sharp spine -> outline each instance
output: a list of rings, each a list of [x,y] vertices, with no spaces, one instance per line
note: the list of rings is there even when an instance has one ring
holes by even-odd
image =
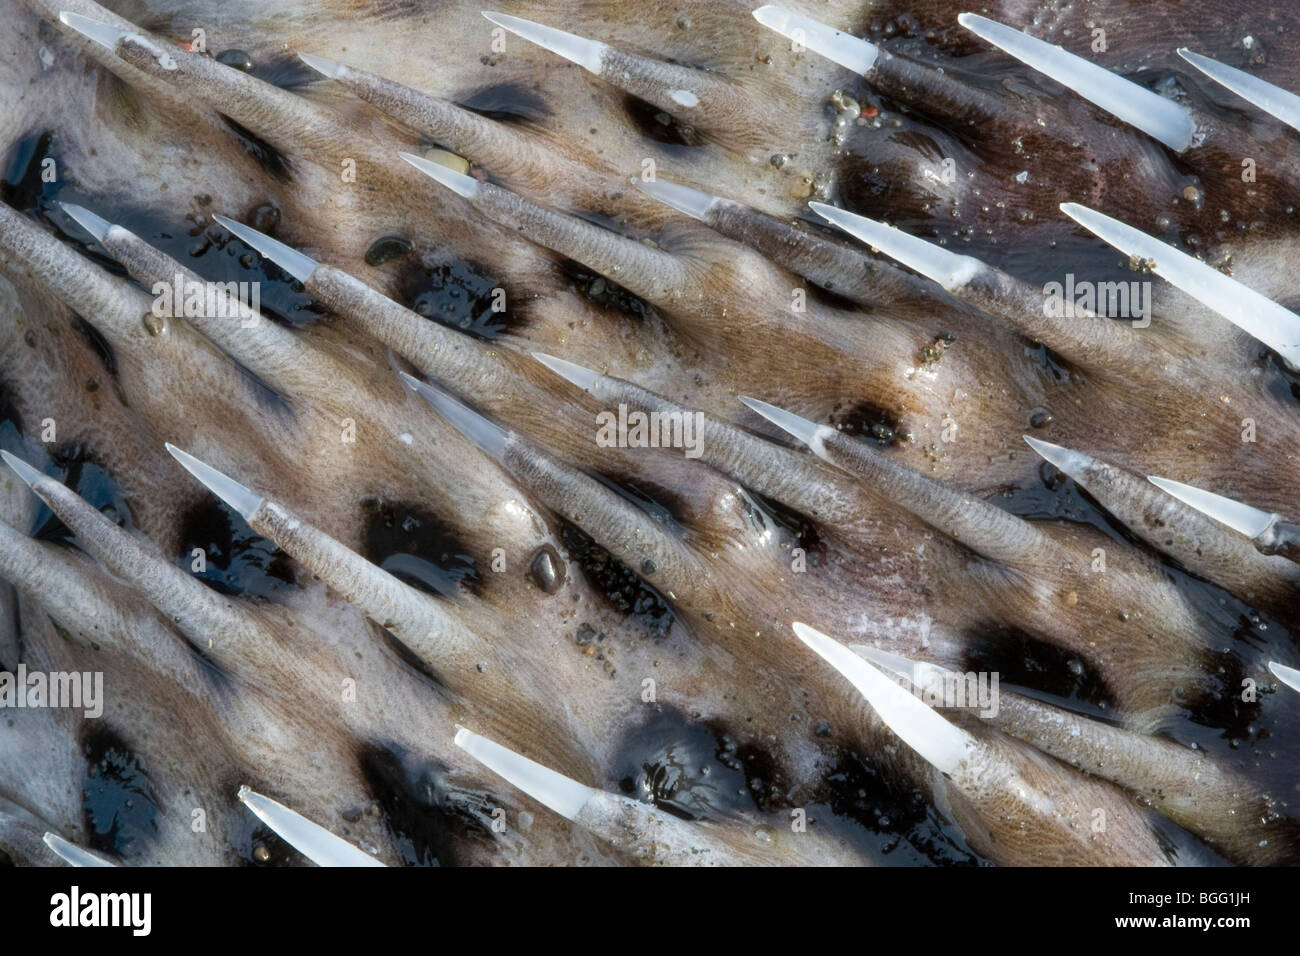
[[[638,178],[634,184],[638,190],[682,213],[705,223],[710,222],[710,212],[720,200],[715,196],[692,188],[668,181],[659,179],[644,181]]]
[[[556,374],[584,391],[591,392],[601,378],[600,374],[575,363],[569,362],[541,352],[531,352],[532,357]]]
[[[969,758],[977,743],[970,734],[952,724],[927,705],[842,644],[803,623],[795,622],[792,626],[800,640],[830,664],[860,692],[887,726],[901,739],[943,774],[950,774]]]
[[[512,785],[567,819],[575,820],[585,805],[600,792],[596,789],[579,783],[541,764],[520,755],[497,743],[457,725],[454,743],[496,774],[502,777]]]
[[[237,512],[246,520],[250,520],[261,506],[265,499],[223,473],[170,443],[165,443],[165,449],[180,465],[211,492]]]
[[[808,205],[819,215],[872,248],[883,252],[942,286],[945,290],[952,291],[968,284],[972,278],[987,267],[979,260],[969,256],[956,254],[888,225],[818,202],[812,202]]]
[[[1156,476],[1148,476],[1148,481],[1167,493],[1212,519],[1252,539],[1259,537],[1275,522],[1280,519],[1278,515],[1264,511],[1223,496],[1179,482]]]
[[[1179,48],[1177,52],[1181,58],[1215,81],[1260,109],[1285,123],[1294,129],[1300,130],[1300,97],[1244,71],[1226,65],[1185,48]]]
[[[453,170],[448,167],[409,153],[399,153],[400,158],[418,170],[464,198],[473,199],[478,195],[480,184],[475,178]]]
[[[765,27],[860,75],[866,75],[874,66],[879,54],[879,48],[871,42],[858,38],[776,5],[765,5],[753,11],[754,18]]]
[[[242,786],[238,792],[238,798],[244,806],[286,842],[319,866],[326,867],[377,867],[385,865],[369,854],[277,801]]]
[[[46,832],[43,837],[43,842],[52,852],[67,863],[75,867],[116,867],[118,864],[70,842],[51,832]]]
[[[1292,367],[1300,367],[1300,317],[1269,299],[1204,263],[1128,225],[1077,203],[1063,203],[1060,208],[1064,213],[1107,243],[1128,256],[1147,261],[1150,270],[1280,354]]]
[[[269,259],[300,282],[306,283],[319,264],[315,260],[279,241],[225,216],[214,214],[212,219],[260,254]]]
[[[530,42],[577,64],[589,72],[600,75],[605,54],[608,48],[606,44],[594,41],[522,18],[484,10],[482,15],[491,22]]]
[[[1268,664],[1268,668],[1273,675],[1295,691],[1300,692],[1300,670],[1279,663],[1271,660]]]
[[[503,457],[511,436],[508,432],[445,391],[423,382],[403,372],[399,375],[409,387],[423,398],[453,427],[482,450],[500,463]]]
[[[75,204],[63,202],[57,202],[58,206],[97,241],[102,241],[112,227],[111,223],[87,209]]]
[[[1176,152],[1181,152],[1193,144],[1195,124],[1190,112],[1183,106],[1083,58],[1003,24],[972,13],[961,13],[957,19],[960,24],[981,38],[1129,124],[1158,140]]]

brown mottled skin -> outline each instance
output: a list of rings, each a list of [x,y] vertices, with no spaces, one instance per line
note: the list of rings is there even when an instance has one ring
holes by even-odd
[[[948,855],[1014,865],[1300,862],[1295,735],[1300,698],[1266,671],[1269,659],[1295,665],[1295,564],[1235,560],[1240,544],[1204,530],[1164,547],[1164,522],[1192,519],[1151,506],[1122,529],[1021,442],[1026,431],[1139,476],[1161,474],[1299,519],[1295,381],[1265,347],[1158,279],[1151,328],[1130,330],[1122,369],[1081,348],[1064,357],[819,225],[805,201],[819,198],[970,254],[1038,286],[1069,271],[1129,278],[1122,258],[1061,215],[1058,203],[1077,201],[1187,248],[1265,295],[1292,306],[1297,180],[1286,174],[1299,135],[1193,72],[1174,52],[1181,45],[1300,91],[1299,13],[1257,5],[1223,14],[1211,3],[1066,5],[1055,17],[1019,1],[971,8],[1135,77],[1172,75],[1188,103],[1221,126],[1210,147],[1181,157],[967,34],[952,3],[803,5],[798,10],[918,63],[915,82],[883,90],[762,28],[739,2],[505,4],[505,11],[725,79],[729,107],[684,129],[608,82],[510,33],[500,51],[477,3],[257,4],[0,0],[0,148],[52,132],[59,196],[157,242],[163,232],[242,251],[210,214],[250,223],[269,204],[274,238],[408,306],[412,273],[467,261],[506,289],[508,329],[490,344],[452,333],[385,340],[371,301],[344,285],[305,284],[323,314],[271,359],[249,338],[180,318],[149,330],[151,273],[115,266],[57,206],[0,207],[0,406],[17,427],[0,444],[52,476],[74,454],[105,469],[121,491],[140,561],[117,530],[68,499],[77,545],[29,540],[41,503],[9,470],[0,474],[0,669],[104,671],[105,716],[29,709],[0,718],[0,850],[15,862],[51,865],[44,830],[131,864],[246,863],[265,845],[276,863],[302,860],[239,807],[240,784],[272,796],[393,865],[410,861],[392,796],[410,791],[441,863],[548,864],[690,861],[674,847],[604,840],[525,796],[451,744],[460,723],[585,784],[616,793],[642,727],[665,712],[737,743],[751,792],[707,812],[709,832],[749,862],[887,864],[873,822],[845,808],[835,775],[856,758],[957,833]],[[294,552],[293,527],[262,514],[251,525],[283,546],[296,582],[269,601],[235,594],[184,617],[197,592],[163,567],[189,569],[184,519],[213,498],[163,450],[166,441],[190,452],[367,558],[368,500],[415,504],[449,528],[480,579],[432,602],[447,633],[399,626],[337,583],[348,561]],[[839,638],[964,670],[1005,670],[1010,716],[994,721],[943,711],[981,742],[979,769],[940,775],[885,726],[852,686],[792,636],[792,620]],[[949,488],[1037,518],[1048,546],[1022,561],[994,560],[845,470],[817,461],[737,400],[751,394],[821,424],[889,421],[889,439],[872,447]],[[700,461],[667,450],[597,447],[595,414],[608,407],[531,360],[541,351],[636,385],[675,407],[703,411],[718,430]],[[151,832],[108,846],[83,806],[87,742],[105,726],[139,759],[158,810]],[[456,104],[508,101],[527,116],[495,114],[459,147],[417,128],[391,93],[370,102],[298,65],[296,51],[327,57]],[[662,593],[675,617],[662,636],[611,602],[565,538],[563,518]],[[396,158],[437,145],[464,152],[473,175],[566,218],[521,209],[491,217]],[[519,437],[519,455],[500,466],[402,385],[396,369],[434,380]],[[660,177],[736,201],[773,218],[777,240],[746,214],[710,229],[635,189],[649,159]],[[174,74],[95,45],[57,22],[61,9],[148,32],[181,62]],[[175,47],[203,28],[208,51],[246,50],[252,76]],[[573,260],[637,295],[642,315],[610,308]],[[589,480],[595,473],[644,492],[671,516],[653,519]],[[765,517],[751,490],[796,511],[815,534],[802,540]],[[392,234],[414,244],[407,257],[371,266],[366,250]],[[222,116],[271,144],[283,165],[258,162]],[[530,571],[544,546],[560,556],[554,594]],[[74,311],[111,344],[113,373],[73,323]],[[728,424],[760,437],[758,457],[733,451]],[[829,262],[850,261],[859,274],[818,273],[802,242]],[[576,246],[571,216],[611,230]],[[925,175],[941,158],[955,159],[956,183]],[[842,92],[862,110],[835,135]],[[925,86],[942,65],[950,100]],[[1080,673],[1102,690],[1061,693]],[[808,808],[808,833],[789,830],[796,808]],[[284,400],[270,403],[235,359]],[[1240,181],[1244,156],[1257,160],[1258,181]],[[1240,701],[1242,680],[1258,684],[1259,702]],[[1106,30],[1107,50],[1090,52],[1093,28]],[[1051,806],[1031,812],[1022,783]]]

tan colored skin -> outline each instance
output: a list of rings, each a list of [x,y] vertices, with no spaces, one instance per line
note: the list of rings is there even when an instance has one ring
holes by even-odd
[[[420,138],[325,79],[287,93],[177,50],[197,87],[87,44],[52,21],[55,8],[38,0],[6,12],[18,28],[0,42],[0,87],[22,91],[0,113],[0,135],[12,142],[56,99],[62,162],[83,203],[108,218],[146,206],[176,224],[215,211],[239,217],[271,198],[280,205],[283,241],[397,299],[399,274],[361,259],[375,237],[404,233],[430,263],[467,257],[501,278],[526,322],[477,354],[496,373],[476,392],[468,380],[454,390],[563,466],[601,470],[670,496],[691,564],[646,575],[674,583],[678,623],[657,643],[608,605],[563,546],[555,511],[583,525],[584,513],[553,504],[547,484],[498,469],[398,382],[361,309],[296,333],[309,360],[283,371],[289,415],[268,413],[200,331],[176,321],[161,342],[123,319],[116,344],[121,401],[69,322],[39,258],[0,257],[0,381],[24,423],[30,460],[43,465],[33,424],[54,416],[62,443],[82,442],[121,484],[136,526],[170,559],[179,540],[176,516],[209,496],[162,451],[169,440],[278,500],[351,549],[363,544],[362,497],[418,502],[450,524],[482,570],[500,547],[508,569],[447,603],[469,631],[501,654],[487,672],[410,643],[447,688],[435,694],[384,646],[361,615],[318,588],[285,607],[246,610],[294,650],[270,688],[243,687],[231,697],[162,691],[163,676],[132,653],[129,633],[111,673],[149,699],[151,708],[115,718],[158,773],[170,823],[184,811],[182,779],[234,812],[234,787],[244,781],[334,828],[343,809],[369,799],[354,757],[359,742],[406,743],[507,808],[507,835],[451,834],[463,862],[619,861],[639,858],[562,822],[457,755],[449,740],[457,719],[604,790],[619,746],[654,710],[641,699],[644,679],[656,680],[659,700],[764,750],[797,802],[821,799],[825,774],[845,748],[857,748],[949,809],[978,851],[999,862],[1165,862],[1141,813],[1120,789],[1003,740],[993,746],[992,777],[1014,772],[1063,800],[1060,821],[1027,820],[1001,790],[937,782],[840,680],[791,639],[789,621],[808,620],[833,635],[960,666],[972,625],[1017,627],[1076,655],[1106,680],[1131,729],[1153,731],[1165,715],[1193,709],[1213,669],[1201,656],[1233,639],[1170,583],[1157,560],[1087,528],[1050,527],[1061,552],[1031,567],[1008,568],[980,557],[843,475],[831,484],[845,524],[818,522],[826,549],[806,574],[791,571],[790,537],[756,530],[730,471],[666,454],[595,447],[593,414],[603,408],[525,357],[537,349],[625,378],[683,406],[775,435],[735,400],[751,393],[821,422],[863,400],[895,413],[910,436],[887,453],[956,489],[979,492],[1035,482],[1039,462],[1019,441],[1034,408],[1050,409],[1055,421],[1037,434],[1133,471],[1168,474],[1295,517],[1293,408],[1273,398],[1276,372],[1250,366],[1257,349],[1221,322],[1160,289],[1154,329],[1172,360],[1147,376],[1119,377],[1081,361],[1066,383],[1054,382],[1021,339],[993,318],[903,294],[871,312],[809,296],[806,313],[790,311],[791,292],[807,283],[775,261],[654,203],[626,184],[650,155],[663,175],[787,219],[803,208],[790,194],[800,169],[850,171],[850,160],[827,140],[823,104],[852,78],[810,54],[795,56],[737,5],[688,4],[685,29],[664,11],[580,22],[512,8],[646,55],[709,66],[764,108],[720,113],[717,133],[684,154],[652,143],[627,122],[620,91],[516,37],[485,65],[491,27],[468,3],[438,10],[438,30],[464,42],[430,46],[427,23],[350,23],[347,12],[315,14],[310,25],[277,8],[241,23],[231,13],[171,14],[178,37],[202,23],[214,49],[245,48],[259,61],[287,42],[452,100],[501,81],[537,86],[551,113],[519,128],[535,150],[469,159],[523,199],[561,213],[594,212],[677,257],[687,281],[655,294],[645,322],[598,307],[556,268],[554,253],[488,217],[395,159],[397,150],[419,151]],[[1171,200],[1183,184],[1140,136],[1125,130],[1104,146],[1107,161],[1092,182],[1069,178],[1034,202],[1081,199],[1130,221],[1134,193],[1187,228],[1213,235],[1244,281],[1278,296],[1276,188],[1264,182],[1264,226],[1247,240],[1217,229]],[[950,196],[925,195],[928,216],[1039,243],[1069,231],[1018,223],[989,194],[1005,188],[999,162],[962,161],[975,175]],[[65,762],[5,796],[77,838],[76,766]],[[401,713],[372,698],[363,717],[321,719],[352,649],[364,656],[357,670],[403,689]],[[244,154],[214,113],[222,109],[281,150],[293,166],[284,184]],[[186,708],[223,745],[191,764],[180,731],[148,744],[150,730]],[[893,139],[874,143],[904,214],[923,190],[902,173],[918,154]],[[546,595],[527,574],[541,545],[561,552],[565,584]],[[230,859],[226,848],[185,844],[180,825],[154,850],[176,860]],[[1059,107],[1074,137],[1113,128],[1069,100]],[[12,487],[0,500],[0,517],[23,531],[31,505]],[[610,635],[600,661],[573,643],[583,622]],[[382,821],[365,820],[356,835],[396,862]],[[136,590],[113,582],[107,602],[148,620]],[[55,633],[25,608],[23,640],[45,650]],[[610,530],[597,538],[634,570],[641,556]],[[920,355],[942,330],[957,336],[937,364]],[[1107,809],[1109,836],[1082,835],[1095,807]],[[1253,670],[1289,648],[1278,642],[1244,655]],[[124,316],[150,299],[124,288],[113,295]],[[38,46],[52,50],[56,66],[31,83]],[[1267,718],[1291,729],[1284,696],[1268,700]],[[1106,576],[1087,570],[1096,545],[1112,553]],[[799,845],[798,862],[829,862],[841,855]],[[1228,190],[1227,172],[1199,169],[1208,190]],[[1240,442],[1240,419],[1256,418],[1260,441]],[[67,742],[77,728],[49,726],[37,738]],[[1133,183],[1114,173],[1136,157],[1142,175]],[[341,182],[339,165],[357,159],[358,182]],[[822,20],[852,26],[848,10],[826,9]],[[959,423],[957,443],[938,438],[948,418]],[[357,423],[356,444],[340,441],[343,420]],[[799,156],[780,170],[766,160],[773,152]],[[107,16],[86,0],[57,7]],[[1044,157],[1032,175],[1043,180],[1057,164]],[[811,733],[822,718],[835,728],[827,739]]]

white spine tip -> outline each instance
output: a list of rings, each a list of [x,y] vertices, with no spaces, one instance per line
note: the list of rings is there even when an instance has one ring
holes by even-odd
[[[551,52],[575,63],[593,74],[600,74],[607,45],[525,19],[495,12],[483,11],[482,15],[491,22]]]
[[[1300,670],[1275,662],[1269,661],[1268,668],[1272,674],[1289,687],[1300,693]]]
[[[637,179],[634,185],[642,192],[654,199],[684,214],[701,221],[707,222],[709,213],[718,201],[716,196],[678,184],[659,179],[648,181]]]
[[[133,32],[69,11],[61,11],[58,16],[60,22],[110,51],[115,51],[118,43]]]
[[[998,22],[972,13],[961,13],[958,18],[959,24],[992,45],[1052,79],[1127,123],[1141,130],[1178,153],[1192,144],[1195,128],[1190,111],[1178,103],[1157,94],[1088,60]]]
[[[510,784],[567,819],[574,820],[587,802],[600,792],[595,790],[512,751],[497,743],[458,726],[454,743],[492,771],[507,780]]]
[[[1278,353],[1293,367],[1300,367],[1300,317],[1209,265],[1125,223],[1076,203],[1063,203],[1060,207],[1063,212],[1099,238],[1125,255],[1146,262],[1150,270]]]
[[[1026,435],[1022,435],[1025,441],[1038,455],[1058,469],[1076,480],[1094,463],[1093,459],[1081,453]]]
[[[179,464],[210,491],[243,517],[247,522],[263,503],[263,498],[228,476],[184,451],[169,443],[165,443],[166,450]]]
[[[37,482],[48,477],[27,462],[6,451],[0,450],[0,458],[30,487],[34,487]]]
[[[97,241],[102,241],[112,225],[108,221],[79,205],[65,202],[57,202],[61,209]]]
[[[880,51],[875,44],[834,29],[824,24],[776,5],[766,5],[752,11],[752,15],[760,24],[792,41],[860,75],[868,73],[876,62]]]
[[[978,259],[950,252],[889,225],[872,220],[823,203],[811,202],[810,206],[817,214],[872,248],[881,251],[950,291],[966,285],[977,273],[986,268]]]
[[[498,461],[502,459],[509,436],[508,432],[445,391],[420,381],[404,372],[398,372],[403,381],[423,398],[452,426],[486,453]]]
[[[577,364],[551,356],[545,353],[533,352],[532,357],[556,374],[585,391],[590,391],[600,378],[600,374]]]
[[[1295,129],[1300,130],[1300,96],[1278,87],[1242,70],[1228,66],[1210,58],[1181,47],[1177,52],[1181,58],[1213,80],[1249,102]]]
[[[1278,519],[1277,515],[1253,507],[1218,494],[1179,482],[1157,476],[1148,476],[1148,481],[1163,491],[1199,512],[1241,534],[1253,539],[1261,535]]]
[[[289,844],[320,867],[372,867],[385,866],[380,861],[312,821],[274,800],[256,792],[245,786],[240,786],[237,799],[261,821]]]
[[[43,836],[43,842],[53,853],[65,862],[74,867],[115,867],[117,864],[94,853],[76,845],[51,832],[46,832]]]
[[[328,78],[337,78],[341,76],[344,70],[343,64],[324,57],[299,51],[297,55],[306,65]]]
[[[976,743],[970,734],[952,724],[918,698],[839,642],[804,624],[795,621],[792,627],[799,639],[831,665],[859,691],[889,728],[940,772],[951,773],[969,757]]]
[[[740,396],[740,401],[753,411],[757,413],[798,440],[808,445],[818,454],[822,454],[821,433],[827,426],[819,425],[776,406],[748,396]]]
[[[212,219],[260,254],[269,259],[299,282],[306,283],[319,265],[316,261],[283,243],[247,226],[227,217],[215,214]]]
[[[415,155],[403,152],[397,155],[418,170],[459,195],[471,200],[478,194],[480,187],[479,181],[473,177],[453,170],[448,167]]]

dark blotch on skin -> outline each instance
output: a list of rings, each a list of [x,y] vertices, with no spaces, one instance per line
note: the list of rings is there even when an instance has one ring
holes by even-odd
[[[48,156],[54,156],[55,142],[53,132],[46,131],[22,138],[11,148],[1,167],[4,171],[0,175],[0,199],[15,209],[29,213],[36,209],[48,195],[54,192],[55,184],[42,181],[42,161]]]
[[[573,283],[576,290],[598,306],[643,320],[649,309],[648,304],[642,299],[621,286],[605,277],[590,271],[575,261],[566,259],[561,262],[560,267],[565,277]]]
[[[446,524],[416,505],[404,503],[388,503],[371,496],[361,502],[365,530],[365,555],[367,559],[411,586],[435,596],[453,596],[461,586],[475,592],[481,580],[475,560]]]
[[[448,781],[446,768],[434,762],[420,761],[392,750],[374,746],[365,746],[357,753],[360,768],[385,817],[397,851],[408,866],[456,865],[455,842],[467,839],[490,842],[492,838],[488,828],[492,810],[501,804],[487,794],[455,787]]]
[[[87,765],[82,797],[83,817],[90,849],[127,858],[138,856],[146,845],[157,836],[157,808],[148,776],[132,749],[102,721],[88,721],[80,743]]]
[[[246,152],[258,162],[262,169],[277,179],[287,182],[291,178],[292,166],[288,158],[275,147],[229,117],[222,115],[222,119],[241,141]]]
[[[521,84],[511,83],[500,83],[477,90],[459,101],[458,105],[492,119],[504,122],[513,122],[539,120],[552,114],[545,100],[536,92]]]
[[[580,566],[592,585],[614,608],[631,617],[644,628],[648,636],[659,638],[667,634],[674,620],[673,610],[662,595],[575,525],[561,519],[560,532],[561,539],[571,559]]]
[[[831,424],[846,435],[873,440],[879,446],[892,446],[910,437],[900,427],[899,420],[895,414],[868,401],[862,401],[848,409],[838,408],[833,411],[830,417]]]
[[[967,632],[964,671],[998,673],[1001,687],[1006,689],[1021,688],[1034,692],[1031,696],[1052,695],[1068,709],[1099,717],[1114,713],[1112,693],[1101,678],[1074,655],[1015,628],[977,626]]]
[[[217,54],[215,58],[218,62],[246,73],[251,72],[253,65],[252,57],[245,51],[236,49],[228,49]]]
[[[942,820],[934,809],[928,806],[922,793],[915,790],[904,791],[869,758],[846,749],[836,765],[824,779],[827,792],[824,799],[831,812],[856,822],[871,835],[875,851],[898,865],[979,865],[985,862],[971,850],[958,830]],[[809,818],[813,819],[816,806],[809,806]]]
[[[650,103],[631,95],[624,95],[623,100],[625,112],[633,127],[645,137],[654,141],[671,145],[692,147],[702,145],[706,140],[694,126],[680,122],[674,117]]]
[[[724,818],[757,807],[757,797],[766,789],[760,780],[755,788],[747,777],[745,764],[734,741],[702,724],[690,720],[673,708],[663,706],[647,722],[627,733],[622,739],[611,772],[622,792],[687,820]]]
[[[54,476],[118,526],[130,529],[134,527],[129,507],[117,481],[109,472],[92,460],[88,449],[79,445],[57,449],[51,456],[55,465]],[[65,524],[42,502],[33,523],[32,537],[41,540],[72,543],[76,540]],[[33,466],[41,467],[40,462],[32,461]],[[47,474],[51,473],[49,468],[41,468]]]
[[[116,358],[111,346],[105,337],[92,325],[80,316],[74,313],[71,323],[73,330],[88,342],[109,374],[116,377],[118,372]]]
[[[504,311],[493,312],[494,302],[500,299],[495,290],[504,288],[504,284],[489,276],[479,267],[467,261],[455,261],[428,268],[420,266],[410,270],[402,281],[402,301],[418,314],[446,326],[466,333],[482,341],[494,341],[518,325],[518,314],[509,291],[505,290]]]
[[[276,600],[297,581],[293,561],[271,541],[257,534],[240,515],[215,498],[209,498],[194,506],[181,521],[180,550],[174,560],[176,565],[219,593]],[[205,553],[205,568],[201,573],[193,570],[193,548],[202,548]]]

